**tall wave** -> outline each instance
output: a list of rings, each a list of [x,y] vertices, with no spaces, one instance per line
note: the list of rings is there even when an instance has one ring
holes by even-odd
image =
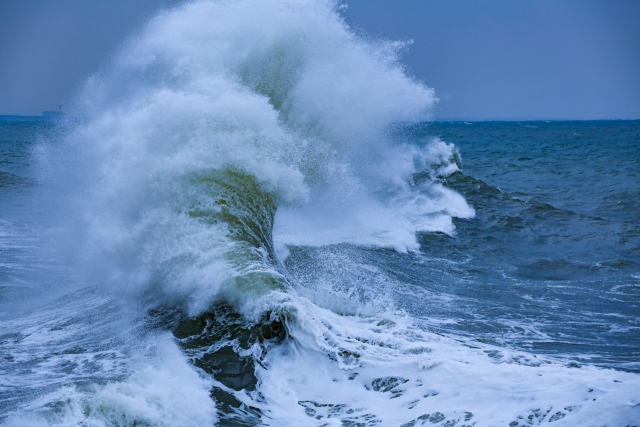
[[[544,386],[534,393],[535,404],[519,403],[505,409],[488,405],[477,393],[496,371],[504,374],[494,387],[505,396],[516,392],[523,380],[542,385],[532,367],[543,363],[514,355],[499,366],[456,341],[423,331],[383,301],[384,288],[377,291],[379,298],[353,304],[348,294],[312,295],[290,279],[283,263],[290,245],[319,246],[342,243],[395,249],[398,253],[417,251],[416,231],[454,233],[452,217],[473,218],[474,211],[459,194],[441,184],[442,178],[460,170],[460,158],[453,145],[436,139],[425,145],[409,144],[394,136],[403,123],[426,120],[436,100],[433,90],[407,76],[399,60],[404,44],[355,35],[340,16],[338,2],[326,0],[238,0],[194,2],[159,14],[123,46],[109,65],[90,79],[77,98],[72,120],[62,125],[56,141],[40,146],[41,182],[49,182],[49,202],[67,225],[67,247],[81,268],[82,280],[134,301],[148,330],[172,331],[172,340],[160,331],[158,348],[147,357],[144,350],[128,378],[88,390],[63,390],[50,399],[69,402],[51,424],[80,423],[84,425],[200,425],[216,420],[215,411],[201,399],[209,393],[216,406],[220,425],[421,425],[428,422],[468,425],[529,418],[561,420],[581,398],[587,380],[575,380],[561,365],[548,368],[570,397],[548,394]],[[477,399],[455,394],[461,377],[467,377]],[[172,389],[184,391],[194,399],[173,400]],[[589,380],[608,381],[611,376],[598,371]],[[193,376],[184,359],[199,370]],[[581,412],[585,420],[597,409]],[[171,340],[183,350],[177,354]]]
[[[460,196],[431,180],[415,181],[414,175],[437,168],[456,171],[454,148],[440,141],[424,148],[394,143],[388,133],[391,124],[425,119],[435,100],[433,91],[407,77],[397,59],[402,44],[384,41],[368,41],[355,35],[338,15],[334,1],[269,1],[197,2],[160,14],[124,46],[107,69],[90,80],[80,96],[75,111],[78,120],[62,135],[62,148],[45,156],[51,165],[46,182],[54,182],[75,200],[66,202],[76,213],[83,264],[95,269],[96,277],[133,290],[184,299],[193,315],[205,310],[220,295],[233,299],[240,290],[260,295],[285,285],[284,273],[277,259],[272,234],[276,210],[284,208],[278,219],[279,247],[287,243],[317,244],[347,242],[385,246],[404,251],[418,248],[413,233],[423,230],[453,231],[451,216],[473,216],[473,212]]]

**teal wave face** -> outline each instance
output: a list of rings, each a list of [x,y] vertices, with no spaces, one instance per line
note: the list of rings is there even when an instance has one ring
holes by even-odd
[[[254,298],[273,290],[284,288],[286,282],[283,267],[275,256],[272,233],[274,218],[277,208],[277,195],[266,191],[254,177],[248,174],[227,169],[227,170],[212,170],[206,173],[201,173],[190,180],[194,186],[203,188],[202,192],[208,196],[207,202],[197,201],[191,203],[188,213],[190,217],[209,224],[224,224],[227,230],[227,235],[235,244],[223,257],[236,272],[231,280],[238,292],[250,292]]]

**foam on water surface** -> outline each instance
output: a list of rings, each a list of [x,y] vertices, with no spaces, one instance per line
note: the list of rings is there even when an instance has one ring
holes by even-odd
[[[369,249],[405,257],[403,263],[421,256],[421,236],[456,236],[455,219],[472,219],[476,212],[450,182],[459,179],[462,165],[456,146],[436,137],[410,142],[397,138],[398,125],[426,120],[436,99],[433,90],[408,77],[398,59],[403,44],[358,36],[341,20],[336,2],[323,0],[197,1],[161,13],[124,44],[108,67],[88,80],[67,119],[34,148],[36,187],[30,189],[23,206],[41,214],[28,216],[45,235],[39,255],[58,252],[65,276],[36,287],[46,297],[24,314],[13,308],[2,317],[2,349],[5,354],[2,425],[163,426],[241,425],[308,426],[531,425],[630,425],[640,418],[640,380],[637,374],[608,370],[484,344],[465,336],[442,334],[397,303],[398,288],[404,286],[400,268],[393,274],[365,258],[344,260],[339,250]],[[445,296],[416,290],[411,302],[425,306],[445,301]],[[318,274],[319,261],[330,274]]]
[[[110,426],[136,426],[140,425],[157,426],[191,426],[214,425],[216,418],[215,406],[209,395],[211,382],[202,378],[192,369],[178,349],[168,336],[155,337],[155,341],[137,356],[135,361],[128,361],[130,369],[135,372],[120,380],[112,380],[106,383],[89,383],[64,386],[23,406],[19,412],[11,414],[4,420],[3,425],[10,426],[65,426],[78,425],[95,427]]]
[[[638,375],[588,367],[518,352],[448,338],[418,330],[397,317],[376,317],[342,316],[302,303],[301,307],[308,307],[304,317],[290,329],[295,341],[272,352],[266,357],[265,369],[258,371],[263,382],[262,392],[267,397],[268,411],[274,418],[273,425],[393,425],[414,426],[435,424],[448,426],[539,425],[557,421],[559,425],[632,425],[637,422],[640,400],[636,391],[639,384]]]

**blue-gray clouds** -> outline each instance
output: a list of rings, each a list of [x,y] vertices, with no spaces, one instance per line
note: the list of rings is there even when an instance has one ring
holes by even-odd
[[[162,7],[177,4],[176,0],[137,0],[133,1],[119,0],[100,1],[84,0],[2,0],[0,4],[0,114],[39,115],[44,110],[57,109],[68,101],[82,82],[109,60],[122,41],[131,34]]]
[[[373,0],[351,0],[345,15],[350,23],[381,36],[415,41],[403,60],[413,74],[435,89],[441,101],[437,108],[435,118],[514,119],[528,118],[563,119],[589,119],[640,118],[640,1],[632,0],[437,0],[407,0],[397,1]]]
[[[524,0],[517,1],[475,0],[349,0],[347,9],[342,12],[347,22],[359,30],[378,37],[413,41],[404,57],[408,72],[434,89],[440,100],[435,110],[434,118],[515,119],[535,118],[556,119],[640,118],[640,2],[633,0]],[[177,0],[116,0],[96,2],[83,0],[22,0],[0,2],[0,114],[34,115],[65,104],[83,80],[107,62],[120,43],[159,9],[182,3]]]

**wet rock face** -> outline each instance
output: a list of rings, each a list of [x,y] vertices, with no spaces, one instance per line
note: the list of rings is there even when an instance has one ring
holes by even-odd
[[[177,342],[194,365],[214,378],[222,385],[212,387],[211,396],[216,402],[219,412],[219,425],[227,427],[244,427],[261,425],[262,412],[258,409],[244,404],[233,395],[232,391],[254,391],[258,385],[258,380],[255,374],[256,363],[260,364],[260,358],[255,355],[266,351],[268,346],[286,339],[286,329],[283,321],[272,319],[271,313],[264,313],[260,322],[249,322],[226,304],[217,304],[207,312],[192,318],[176,314],[167,322],[172,325],[171,329]],[[255,351],[255,345],[262,347],[261,351]]]
[[[253,361],[249,358],[244,358],[238,355],[231,346],[225,346],[212,353],[205,353],[202,357],[197,359],[194,364],[206,372],[211,374],[219,381],[226,386],[237,391],[242,390],[254,390],[257,383],[257,379],[254,374],[255,367]]]
[[[278,320],[270,320],[270,313],[265,313],[262,321],[256,324],[248,322],[226,305],[220,304],[215,306],[208,312],[194,318],[184,318],[178,322],[173,330],[174,336],[194,365],[208,373],[225,386],[236,391],[243,390],[253,391],[258,383],[255,374],[255,359],[254,352],[249,350],[255,345],[265,345],[281,341],[286,338],[286,331],[282,322]]]

